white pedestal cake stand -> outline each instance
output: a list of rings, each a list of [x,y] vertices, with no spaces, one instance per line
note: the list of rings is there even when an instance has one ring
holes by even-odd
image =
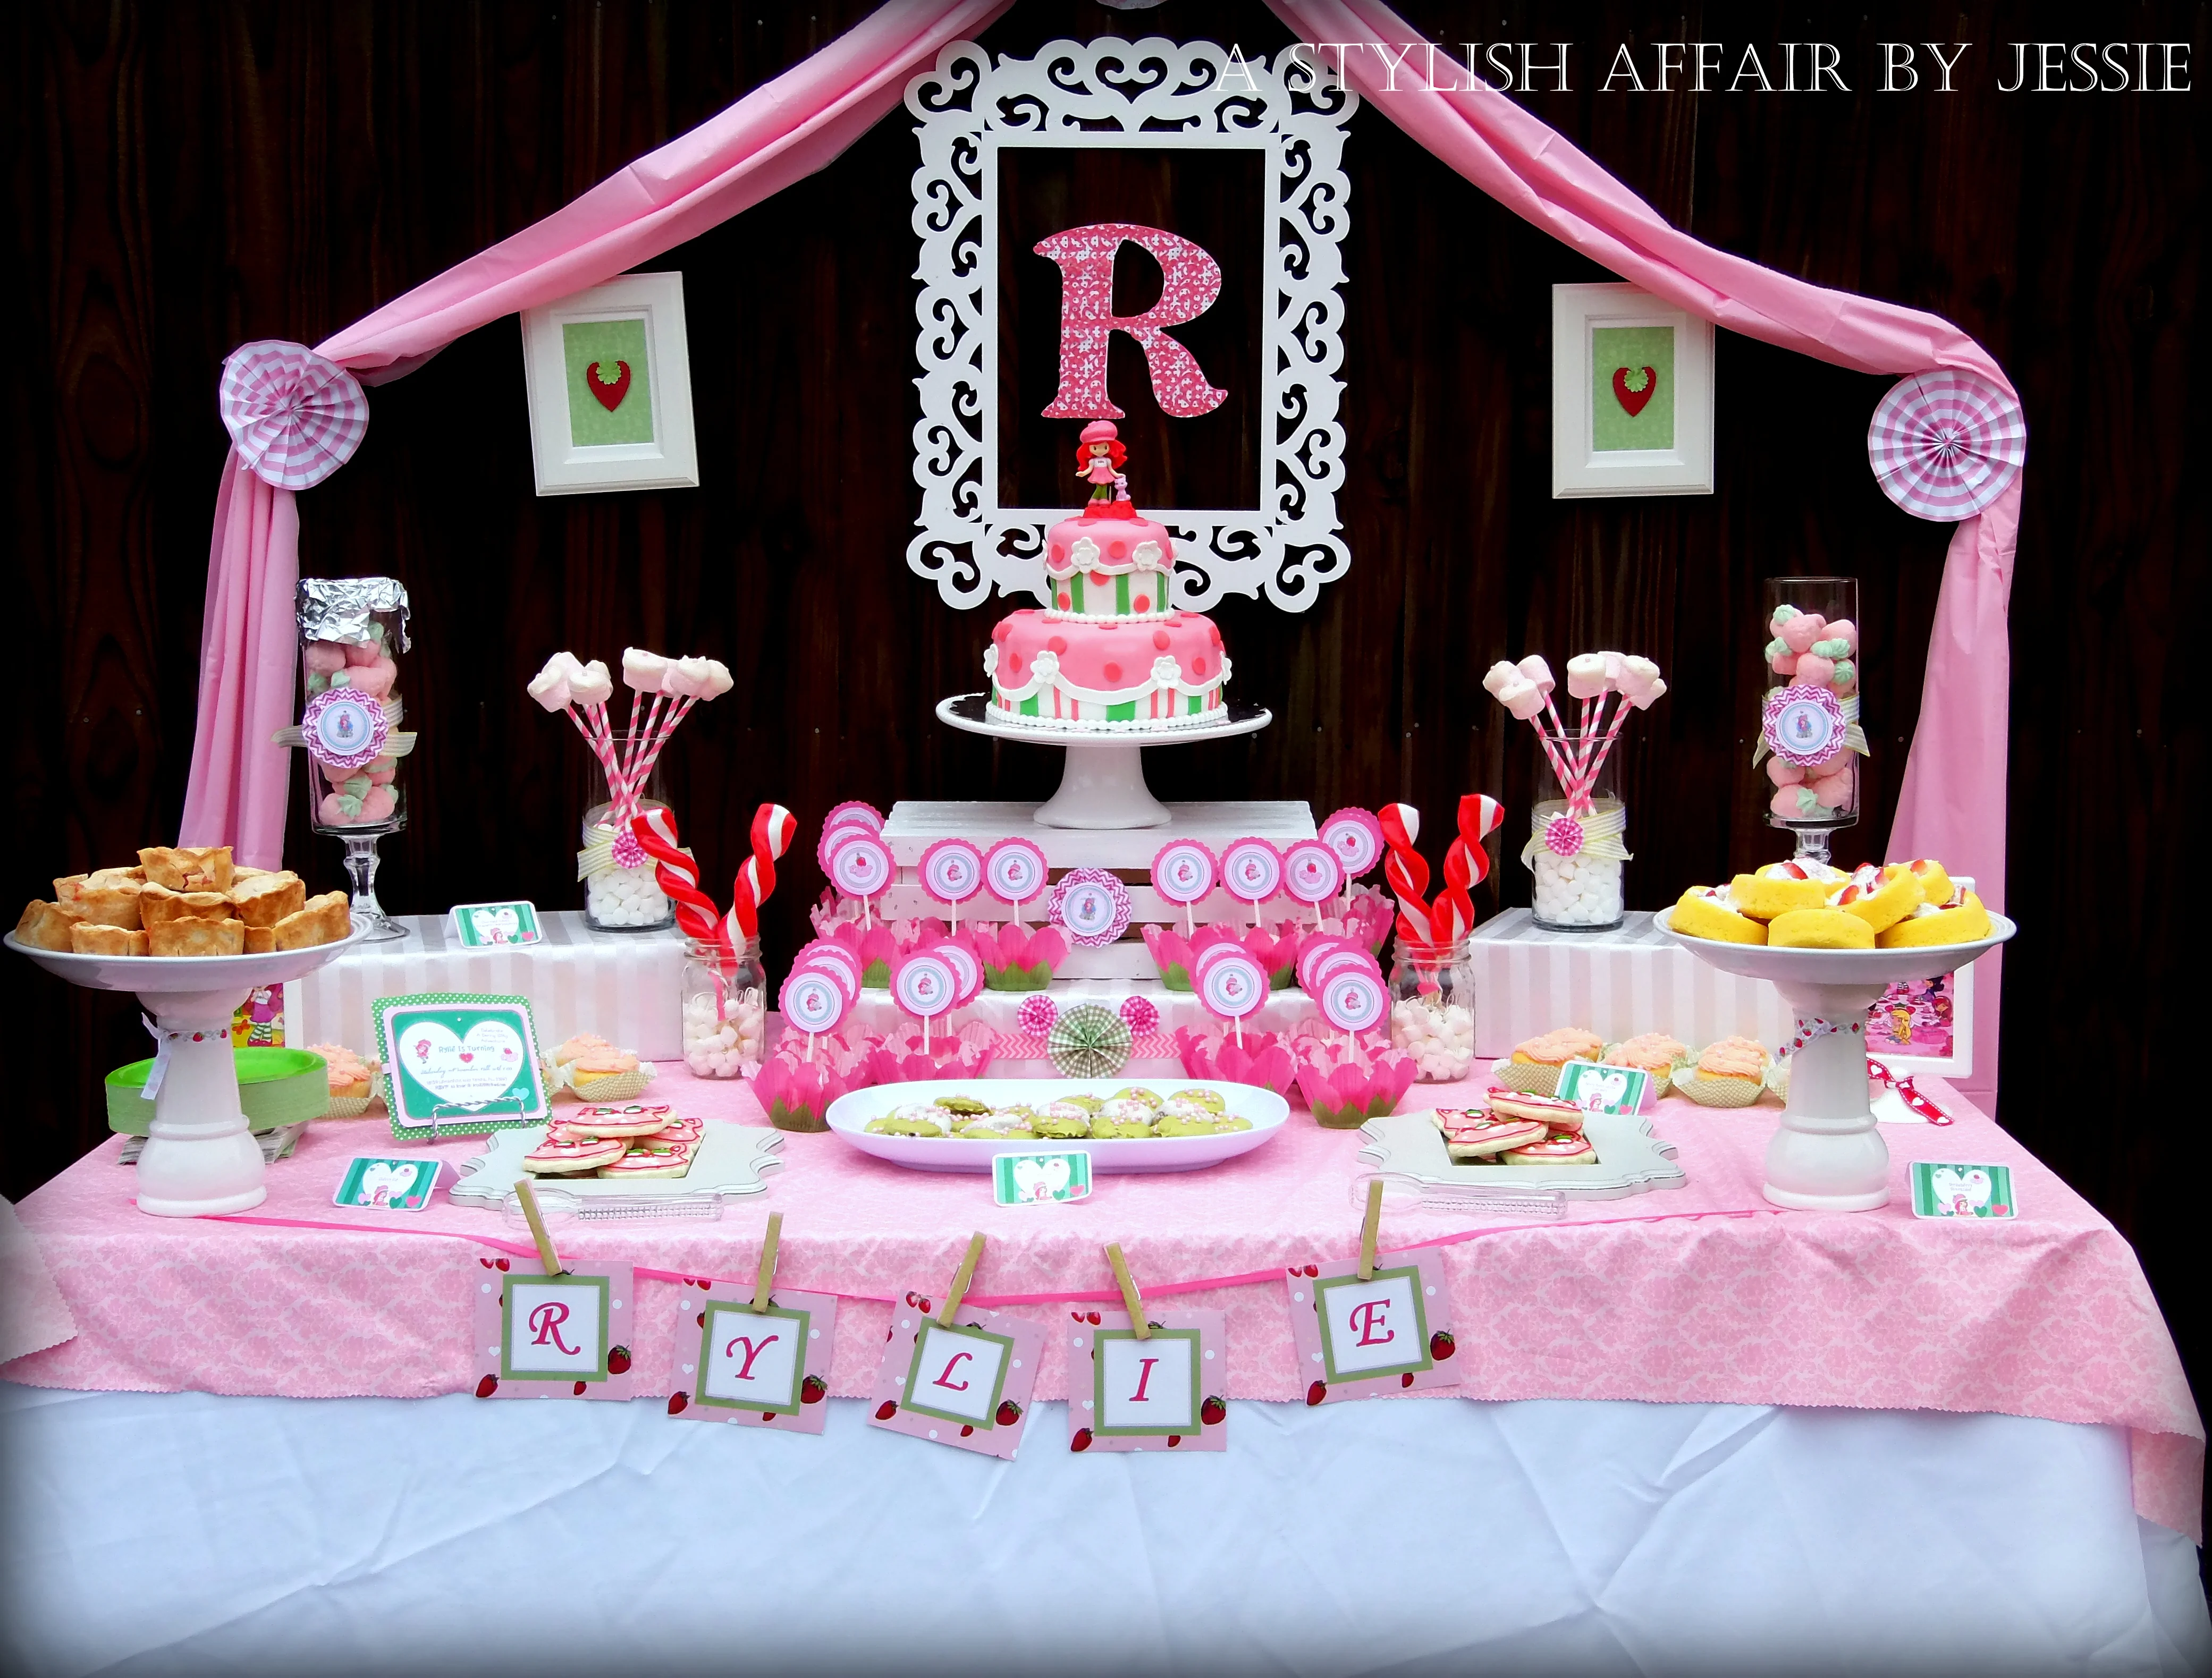
[[[1870,1110],[1864,1025],[1868,1010],[1889,984],[1954,972],[2014,936],[2015,924],[1992,912],[1990,937],[1967,944],[1863,950],[1826,950],[1747,945],[1686,936],[1672,930],[1670,911],[1656,917],[1657,928],[1700,960],[1726,973],[1771,981],[1802,1022],[1832,1022],[1834,1027],[1802,1044],[1791,1057],[1787,1109],[1766,1154],[1764,1195],[1771,1203],[1795,1209],[1841,1211],[1874,1210],[1889,1199],[1888,1153]]]
[[[1183,725],[1153,734],[1108,733],[1074,725],[999,721],[991,712],[987,694],[978,693],[945,699],[935,708],[939,720],[963,730],[1030,744],[1064,746],[1066,749],[1062,779],[1055,796],[1036,810],[1034,820],[1042,826],[1077,829],[1114,830],[1159,827],[1170,822],[1171,813],[1148,791],[1142,766],[1141,748],[1212,740],[1255,732],[1272,723],[1272,712],[1259,705],[1231,702],[1222,720]]]
[[[147,1143],[137,1163],[137,1204],[143,1212],[164,1216],[212,1215],[246,1210],[265,1199],[265,1163],[241,1111],[229,1033],[234,1013],[255,989],[303,977],[373,936],[373,923],[356,916],[346,940],[308,948],[255,955],[204,957],[112,957],[50,951],[21,944],[11,932],[0,941],[68,982],[87,988],[136,993],[160,1030],[169,1057],[155,1101]]]

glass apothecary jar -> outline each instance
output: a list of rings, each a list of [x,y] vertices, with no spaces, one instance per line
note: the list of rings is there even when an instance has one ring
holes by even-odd
[[[674,924],[673,905],[659,883],[655,863],[637,840],[632,822],[639,813],[665,809],[659,769],[655,766],[634,799],[625,799],[610,786],[602,765],[598,773],[603,797],[583,814],[577,878],[586,887],[586,923],[596,930],[615,931],[655,931]],[[629,764],[640,742],[634,735],[614,736],[617,763]]]
[[[1534,876],[1533,915],[1538,927],[1555,930],[1600,930],[1619,926],[1624,919],[1623,867],[1631,856],[1625,845],[1626,809],[1613,790],[1613,756],[1597,733],[1568,732],[1560,737],[1557,764],[1548,755],[1539,772],[1537,797],[1531,809],[1530,836],[1522,855]]]
[[[1859,821],[1861,760],[1869,750],[1860,713],[1863,673],[1856,578],[1787,577],[1765,579],[1760,717],[1754,761],[1765,768],[1767,823],[1796,834],[1797,859],[1827,862],[1831,834]]]

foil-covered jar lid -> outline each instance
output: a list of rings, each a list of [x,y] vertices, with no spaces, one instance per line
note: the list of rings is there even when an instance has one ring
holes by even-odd
[[[333,579],[301,579],[297,584],[296,619],[302,639],[364,645],[380,638],[370,628],[374,615],[383,612],[398,615],[398,652],[411,651],[409,633],[410,603],[405,589],[396,579],[380,577]]]

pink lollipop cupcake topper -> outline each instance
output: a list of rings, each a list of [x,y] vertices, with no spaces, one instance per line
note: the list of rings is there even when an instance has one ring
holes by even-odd
[[[1049,865],[1041,848],[1027,839],[1010,838],[999,841],[984,855],[984,878],[992,895],[1012,907],[1015,924],[1020,924],[1022,906],[1044,894],[1049,881]]]
[[[1193,906],[1212,891],[1218,875],[1218,861],[1209,848],[1196,839],[1178,839],[1164,845],[1152,860],[1151,876],[1155,891],[1166,901],[1186,908],[1186,936],[1194,936]]]
[[[919,870],[921,884],[933,899],[948,905],[951,910],[951,929],[957,932],[958,907],[981,891],[984,881],[984,857],[975,845],[963,839],[953,838],[938,841],[924,851]]]
[[[1234,897],[1253,907],[1255,926],[1260,924],[1259,906],[1281,890],[1284,875],[1284,858],[1275,846],[1264,839],[1253,837],[1237,839],[1223,850],[1221,859],[1224,886]]]

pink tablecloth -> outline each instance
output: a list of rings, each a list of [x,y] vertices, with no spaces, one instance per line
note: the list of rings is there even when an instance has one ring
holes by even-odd
[[[1956,1125],[1887,1127],[1898,1192],[1887,1209],[1857,1215],[1780,1213],[1760,1199],[1760,1160],[1778,1113],[1771,1105],[1736,1113],[1663,1102],[1655,1129],[1679,1147],[1686,1187],[1577,1207],[1558,1223],[1466,1220],[1423,1212],[1385,1216],[1384,1246],[1443,1242],[1454,1296],[1460,1396],[1735,1402],[2002,1413],[2130,1428],[2138,1511],[2197,1538],[2205,1437],[2172,1342],[2131,1249],[2109,1224],[1989,1119],[1936,1084]],[[473,1384],[467,1330],[483,1259],[530,1251],[526,1233],[492,1214],[443,1203],[417,1216],[339,1210],[331,1199],[349,1157],[395,1150],[380,1122],[321,1123],[270,1176],[270,1200],[251,1217],[345,1227],[143,1217],[112,1141],[21,1204],[79,1330],[73,1340],[0,1366],[0,1377],[46,1386],[293,1396],[433,1396]],[[1089,1202],[1045,1209],[995,1209],[985,1178],[912,1172],[855,1154],[831,1135],[787,1136],[767,1192],[711,1222],[556,1230],[564,1261],[621,1260],[684,1275],[750,1281],[768,1212],[784,1212],[780,1281],[847,1296],[831,1389],[841,1396],[866,1394],[895,1293],[947,1281],[973,1230],[990,1238],[970,1298],[1115,1298],[1101,1244],[1118,1239],[1141,1287],[1259,1273],[1265,1280],[1180,1293],[1176,1302],[1227,1312],[1229,1396],[1285,1401],[1300,1396],[1281,1267],[1357,1252],[1357,1133],[1321,1131],[1298,1112],[1283,1136],[1247,1157],[1194,1175],[1105,1178]],[[1916,1221],[1903,1185],[1913,1157],[2009,1164],[2022,1213],[2012,1222]],[[664,1072],[653,1093],[715,1120],[764,1124],[749,1088]],[[684,1287],[649,1278],[638,1288],[638,1367],[668,1368]],[[1057,1335],[1036,1386],[1042,1400],[1066,1396]],[[1456,1087],[1416,1087],[1419,1105],[1449,1105]],[[482,1147],[458,1140],[434,1150],[456,1161]],[[1047,1319],[1064,1306],[1026,1302],[1009,1308]]]

